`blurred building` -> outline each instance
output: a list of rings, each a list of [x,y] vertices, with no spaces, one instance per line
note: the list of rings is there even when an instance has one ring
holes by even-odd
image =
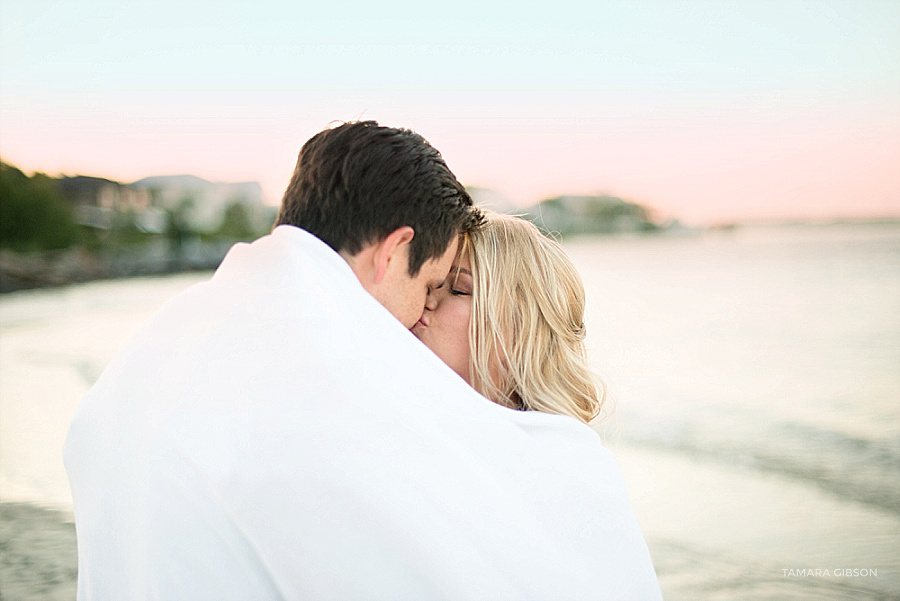
[[[227,210],[234,205],[241,205],[251,222],[254,229],[265,229],[273,222],[275,209],[264,204],[261,186],[256,182],[211,182],[192,175],[147,177],[130,184],[130,188],[144,192],[148,195],[151,205],[177,215],[191,230],[207,233],[215,231],[220,227]]]
[[[149,192],[145,189],[135,188],[109,179],[79,175],[70,177],[64,176],[57,180],[58,191],[71,204],[78,222],[97,229],[108,230],[127,220],[146,233],[160,233],[166,230],[166,215],[162,209],[152,206]]]

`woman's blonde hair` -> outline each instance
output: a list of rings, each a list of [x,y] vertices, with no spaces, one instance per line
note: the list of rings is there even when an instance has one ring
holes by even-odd
[[[518,217],[485,211],[485,225],[469,234],[462,251],[469,256],[473,277],[473,307],[469,325],[470,373],[473,387],[489,399],[509,407],[572,416],[586,423],[599,416],[604,397],[603,387],[592,375],[587,362],[584,341],[584,289],[578,273],[558,243],[542,234],[533,224]]]

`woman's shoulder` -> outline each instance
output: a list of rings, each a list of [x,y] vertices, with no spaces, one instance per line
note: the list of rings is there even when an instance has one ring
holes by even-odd
[[[603,444],[599,434],[591,426],[572,416],[534,411],[511,411],[513,419],[519,428],[537,441],[550,445],[555,449],[562,449],[575,450],[581,453],[611,456]]]

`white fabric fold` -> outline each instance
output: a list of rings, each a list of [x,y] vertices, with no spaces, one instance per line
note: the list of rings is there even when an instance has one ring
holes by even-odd
[[[70,427],[63,454],[73,493],[79,555],[79,599],[464,599],[659,599],[659,587],[615,461],[591,429],[571,418],[505,409],[479,396],[365,292],[346,263],[320,240],[297,228],[281,225],[269,236],[233,248],[211,280],[195,286],[167,302],[114,359],[81,404]]]

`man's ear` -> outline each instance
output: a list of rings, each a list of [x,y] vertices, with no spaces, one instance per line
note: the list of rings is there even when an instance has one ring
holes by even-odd
[[[408,247],[415,234],[414,229],[409,226],[402,226],[389,234],[385,238],[375,245],[373,257],[374,267],[374,283],[379,284],[384,279],[392,262],[402,261],[404,256],[408,262]],[[408,269],[408,263],[401,266],[404,270]]]

